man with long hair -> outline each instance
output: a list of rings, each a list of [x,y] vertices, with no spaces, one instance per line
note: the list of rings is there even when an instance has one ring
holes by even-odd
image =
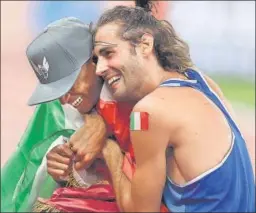
[[[109,142],[103,150],[103,155],[110,170],[118,204],[121,209],[126,212],[159,212],[162,198],[170,211],[181,212],[211,212],[215,211],[230,212],[248,212],[255,211],[254,179],[252,167],[244,139],[234,118],[231,108],[221,93],[215,83],[195,67],[190,57],[188,45],[178,37],[170,23],[158,20],[147,10],[137,7],[118,6],[105,12],[98,21],[95,34],[95,53],[98,58],[96,73],[103,78],[114,98],[119,102],[128,101],[134,105],[131,115],[130,134],[135,155],[136,167],[131,183],[121,172],[116,171],[122,158],[121,151],[115,143]],[[116,161],[112,160],[119,153]]]

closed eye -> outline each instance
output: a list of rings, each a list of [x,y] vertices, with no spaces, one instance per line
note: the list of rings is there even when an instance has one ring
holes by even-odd
[[[104,51],[104,53],[102,55],[107,58],[111,57],[113,53],[112,51]]]
[[[98,63],[98,57],[94,55],[92,58],[93,63],[96,64]]]

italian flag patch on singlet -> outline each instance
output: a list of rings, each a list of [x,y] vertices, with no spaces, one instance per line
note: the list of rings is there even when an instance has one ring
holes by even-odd
[[[130,130],[148,130],[148,120],[149,114],[146,112],[132,112],[130,116]]]

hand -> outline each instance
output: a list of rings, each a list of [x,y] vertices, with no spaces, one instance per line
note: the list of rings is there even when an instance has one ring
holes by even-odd
[[[95,158],[96,158],[100,157],[101,151],[105,143],[106,138],[107,134],[107,130],[106,125],[103,119],[100,115],[93,113],[91,114],[86,114],[85,117],[85,124],[77,131],[72,135],[68,143],[72,150],[75,154],[75,169],[87,168],[91,165]]]
[[[69,169],[71,169],[71,162],[73,154],[73,153],[70,149],[67,143],[59,145],[58,145],[48,152],[46,156],[47,160],[47,170],[50,175],[57,181],[63,180],[62,179],[62,177],[65,177],[68,173]]]

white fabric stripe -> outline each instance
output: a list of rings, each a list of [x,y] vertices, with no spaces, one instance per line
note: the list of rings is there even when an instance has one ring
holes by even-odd
[[[44,158],[43,158],[42,162],[37,171],[35,176],[31,190],[31,192],[28,201],[28,207],[30,207],[30,209],[36,200],[38,196],[40,189],[41,185],[45,180],[47,176],[47,161],[46,156],[49,151],[56,146],[64,143],[64,138],[63,136],[59,136],[50,146],[45,154]],[[57,184],[56,185],[57,187]]]
[[[107,101],[116,102],[113,97],[113,96],[109,90],[107,86],[107,84],[108,83],[104,82],[100,95],[100,99],[104,101]]]
[[[234,133],[232,131],[232,141],[231,146],[228,152],[219,164],[218,164],[214,167],[210,169],[193,179],[184,184],[176,184],[172,181],[170,177],[167,176],[168,179],[172,184],[181,188],[188,186],[196,182],[197,181],[198,181],[206,176],[216,170],[222,166],[230,155],[234,145],[235,137]]]
[[[134,130],[140,130],[141,128],[141,119],[140,112],[134,112]]]
[[[64,104],[66,105],[62,105],[63,113],[64,111],[65,123],[65,129],[72,129],[76,130],[80,128],[84,123],[84,119],[83,115],[81,115],[77,109],[72,106],[68,104]]]
[[[32,187],[30,197],[29,195],[28,203],[28,207],[32,207],[38,196],[39,190],[41,186],[41,183],[46,180],[47,174],[47,164],[46,155],[50,150],[56,146],[64,143],[63,136],[60,136],[53,142],[46,152],[41,164],[38,169],[35,176]],[[68,104],[64,104],[66,105],[62,105],[63,113],[64,111],[65,123],[65,129],[74,129],[75,131],[81,127],[84,123],[84,119],[82,115],[79,113],[77,109]]]
[[[161,84],[160,87],[166,87],[166,85],[170,85],[175,87],[179,87],[180,85],[180,83],[163,83],[165,84]]]
[[[193,83],[197,83],[197,80],[181,79],[182,78],[172,78],[165,81],[174,80],[183,81]],[[163,83],[164,83],[164,82],[163,81]]]

